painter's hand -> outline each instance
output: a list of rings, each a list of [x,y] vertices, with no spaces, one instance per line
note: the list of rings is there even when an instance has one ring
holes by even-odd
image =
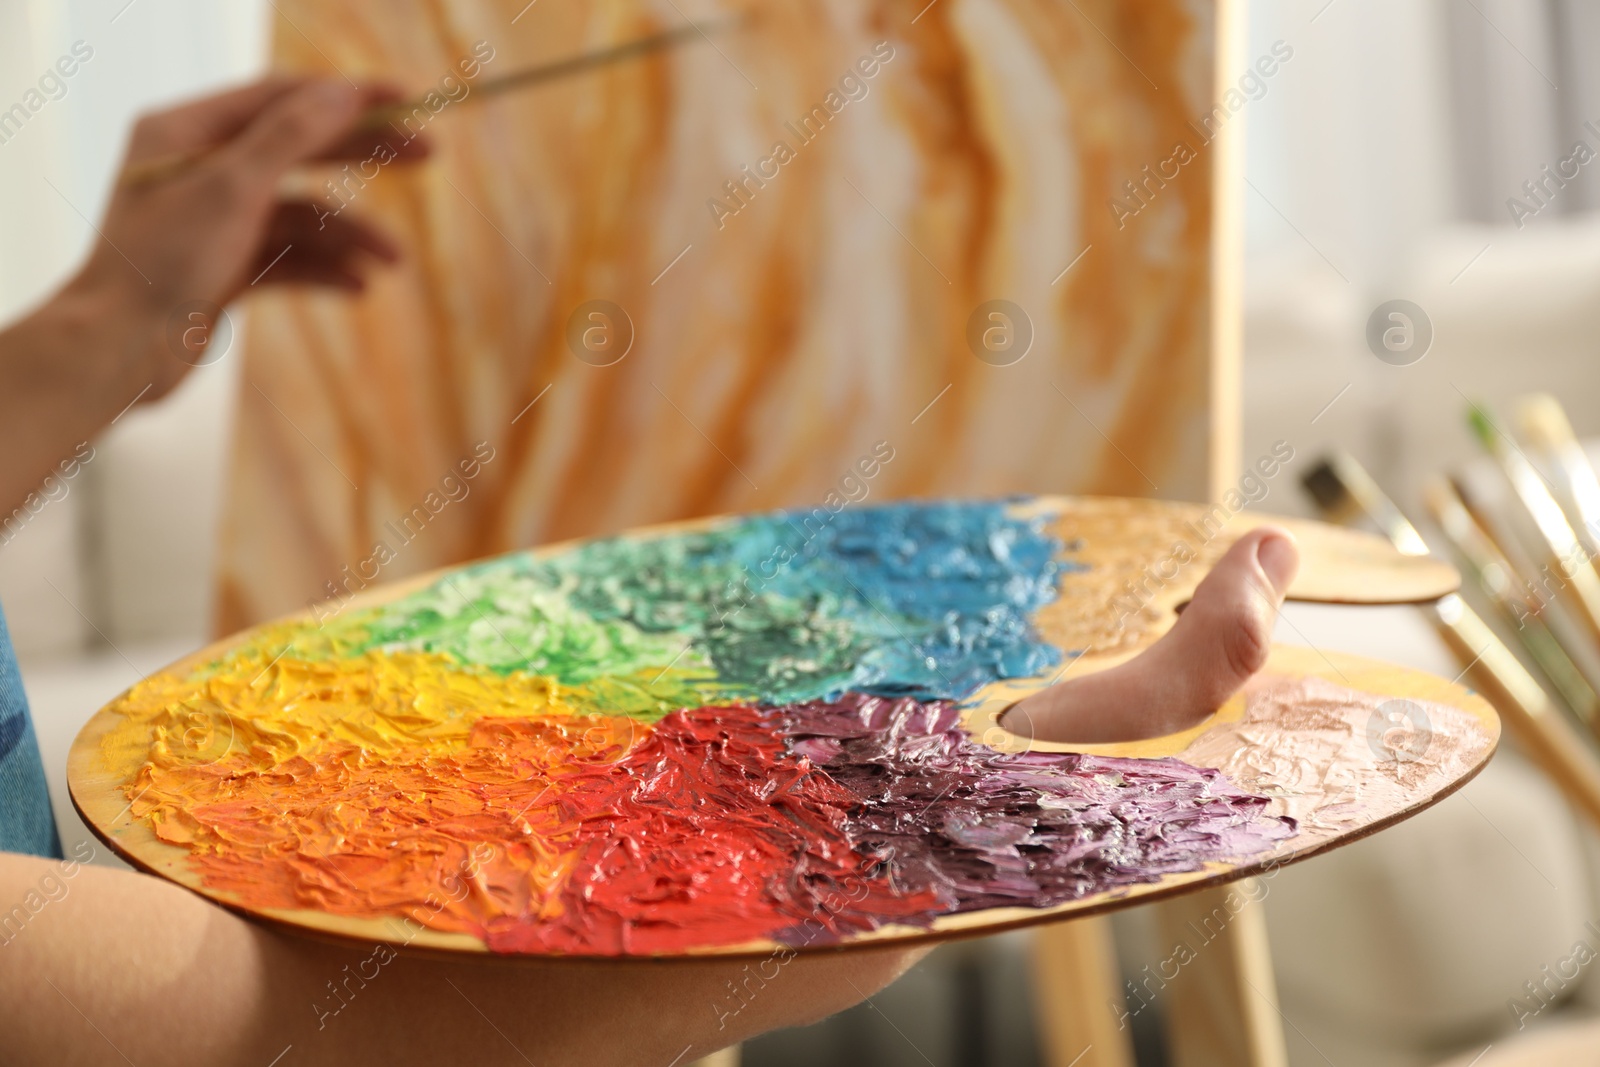
[[[222,306],[253,285],[304,283],[359,290],[368,260],[394,261],[399,251],[381,233],[346,212],[336,214],[312,202],[280,200],[278,182],[289,169],[310,161],[405,161],[426,155],[425,143],[358,127],[363,113],[375,104],[395,100],[395,92],[381,88],[358,89],[341,80],[276,77],[142,118],[135,127],[124,168],[161,160],[186,159],[185,165],[118,184],[100,228],[102,237],[72,289],[106,305],[107,313],[127,317],[125,336],[136,334],[147,342],[118,357],[148,362],[131,376],[152,383],[147,400],[165,393],[181,378],[189,363],[167,350],[165,322],[178,308],[199,303]]]
[[[1019,702],[1007,712],[1002,722],[1012,732],[1042,740],[1093,743],[1133,740],[1181,731],[1195,725],[1225,702],[1266,663],[1276,615],[1300,562],[1293,537],[1277,526],[1254,529],[1232,545],[1200,584],[1173,628],[1151,647],[1125,664],[1058,684]]]

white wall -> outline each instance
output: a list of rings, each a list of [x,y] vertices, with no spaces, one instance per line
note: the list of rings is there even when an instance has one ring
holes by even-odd
[[[1408,251],[1419,238],[1455,214],[1444,27],[1440,0],[1331,0],[1254,0],[1250,6],[1250,56],[1258,56],[1280,39],[1295,50],[1264,96],[1247,108],[1246,172],[1255,189],[1245,189],[1249,275],[1271,273],[1282,256],[1311,260],[1335,282],[1343,275],[1351,291],[1362,297],[1390,286]]]

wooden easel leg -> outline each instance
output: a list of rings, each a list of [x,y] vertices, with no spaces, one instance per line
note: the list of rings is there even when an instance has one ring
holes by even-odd
[[[1287,1060],[1282,1017],[1279,1010],[1261,900],[1266,887],[1256,878],[1205,890],[1153,905],[1165,957],[1157,988],[1165,1016],[1169,1058],[1173,1067],[1285,1067]]]
[[[1096,916],[1038,928],[1032,944],[1035,1007],[1039,1023],[1042,1062],[1048,1067],[1134,1067],[1130,1031],[1120,1025],[1116,1006],[1121,1004],[1123,995],[1115,958],[1110,919]]]

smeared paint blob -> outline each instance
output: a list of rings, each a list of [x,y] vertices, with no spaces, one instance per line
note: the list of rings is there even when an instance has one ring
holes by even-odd
[[[189,673],[164,672],[134,686],[115,706],[124,720],[102,743],[107,762],[125,777],[132,812],[165,841],[188,847],[205,884],[252,908],[312,908],[357,918],[409,917],[437,930],[470,932],[501,952],[649,954],[767,939],[816,945],[892,923],[925,925],[938,916],[1001,905],[1046,906],[1264,852],[1293,829],[1217,774],[1173,760],[1113,760],[1078,754],[1003,755],[971,741],[958,727],[957,701],[994,680],[1034,675],[1061,659],[1032,629],[1030,614],[1055,596],[1059,548],[1038,520],[1012,518],[1001,504],[906,504],[855,511],[759,515],[700,532],[598,541],[549,557],[514,556],[464,569],[384,606],[257,630],[220,659]]]
[[[1389,698],[1348,688],[1320,678],[1293,678],[1264,674],[1252,679],[1245,688],[1245,712],[1238,722],[1221,725],[1194,741],[1182,755],[1222,769],[1243,786],[1267,793],[1285,813],[1296,819],[1305,841],[1325,839],[1400,812],[1414,803],[1419,787],[1427,781],[1456,781],[1482,759],[1490,742],[1473,715],[1438,702]],[[1407,727],[1406,714],[1415,716],[1424,733],[1385,738],[1383,732],[1394,724],[1387,712],[1396,713],[1400,724]]]
[[[856,849],[888,858],[902,892],[931,891],[948,913],[1011,905],[1040,907],[1199,869],[1207,862],[1259,854],[1294,833],[1294,820],[1264,816],[1268,799],[1239,791],[1218,772],[1171,759],[1125,759],[1074,753],[1001,753],[971,740],[959,726],[960,712],[951,702],[921,703],[849,694],[839,702],[776,709],[769,714],[795,753],[810,759],[857,799],[842,827]]]

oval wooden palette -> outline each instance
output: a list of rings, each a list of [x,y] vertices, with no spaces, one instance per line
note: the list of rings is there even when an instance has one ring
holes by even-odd
[[[1436,561],[1400,556],[1378,539],[1305,522],[1235,516],[1209,530],[1201,508],[1107,499],[1040,498],[1006,503],[861,508],[807,525],[802,514],[711,520],[642,530],[611,541],[561,545],[383,587],[215,643],[134,687],[87,723],[68,756],[70,793],[88,825],[128,861],[244,914],[305,933],[431,951],[579,957],[751,956],[958,937],[1125,906],[1264,871],[1365,835],[1432,804],[1470,779],[1492,754],[1500,728],[1487,704],[1455,685],[1420,673],[1307,649],[1277,648],[1262,675],[1209,720],[1185,734],[1114,746],[1031,745],[995,725],[996,713],[1060,673],[1064,648],[1088,671],[1126,657],[1156,638],[1226,544],[1262,520],[1291,528],[1305,560],[1291,597],[1361,603],[1420,600],[1450,593],[1457,577]],[[724,695],[716,707],[670,712],[677,685]],[[899,793],[867,802],[848,791],[886,768]],[[742,573],[733,600],[680,577]],[[747,706],[772,672],[792,701]],[[820,700],[841,676],[879,695]],[[933,777],[930,744],[968,777]],[[649,670],[587,675],[601,656]],[[891,755],[857,756],[892,733],[904,744]],[[787,529],[802,549],[767,570]],[[771,849],[791,875],[756,878]],[[999,625],[1024,604],[1030,632]],[[1034,827],[1014,840],[995,834],[1013,826]],[[1186,535],[1193,551],[1167,558]]]

